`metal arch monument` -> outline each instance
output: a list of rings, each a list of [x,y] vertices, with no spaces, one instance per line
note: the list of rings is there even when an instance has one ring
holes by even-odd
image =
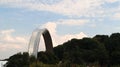
[[[53,53],[53,45],[51,37],[49,31],[46,29],[35,29],[33,32],[31,37],[30,40],[28,48],[28,51],[30,56],[35,56],[33,57],[37,58],[37,55],[39,47],[40,39],[41,35],[43,35],[44,40],[46,49],[46,53],[47,52]]]

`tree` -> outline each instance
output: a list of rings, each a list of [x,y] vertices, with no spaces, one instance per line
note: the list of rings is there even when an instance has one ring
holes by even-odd
[[[101,49],[102,54],[99,54],[97,53],[100,56],[102,57],[99,59],[99,62],[101,66],[105,65],[105,64],[108,64],[110,60],[109,60],[110,57],[109,57],[109,50],[110,50],[110,40],[108,35],[96,35],[95,37],[92,38],[97,41],[99,44],[101,44],[101,46],[103,49]],[[103,54],[104,54],[104,55]],[[104,56],[104,57],[103,57]]]
[[[110,45],[108,45],[112,48],[108,51],[110,51],[110,63],[113,65],[119,64],[120,62],[120,33],[113,33],[110,37]]]
[[[114,33],[109,36],[107,35],[96,35],[95,37],[91,38],[76,39],[72,39],[64,43],[53,48],[54,52],[54,55],[53,53],[43,52],[39,52],[38,54],[38,58],[37,60],[41,62],[43,64],[55,64],[59,62],[57,61],[62,61],[63,64],[67,64],[68,66],[68,67],[72,64],[77,64],[86,65],[93,64],[97,62],[98,62],[101,67],[105,66],[103,65],[108,65],[108,67],[112,66],[113,65],[118,65],[120,62],[120,33]],[[7,67],[25,67],[29,65],[29,59],[30,59],[28,55],[28,53],[18,53],[14,55],[9,58],[7,63]],[[34,64],[34,61],[33,62]]]
[[[29,61],[28,56],[29,58],[28,53],[24,52],[26,53],[21,54],[23,53],[18,53],[14,55],[9,58],[7,64],[6,62],[7,67],[28,67],[29,66],[29,62],[28,59]]]
[[[38,55],[38,60],[41,62],[48,64],[54,64],[58,63],[58,59],[53,53],[43,52],[39,52]]]
[[[54,47],[54,51],[55,55],[59,58],[59,61],[61,61],[63,57],[64,49],[63,45],[59,45],[56,47]]]

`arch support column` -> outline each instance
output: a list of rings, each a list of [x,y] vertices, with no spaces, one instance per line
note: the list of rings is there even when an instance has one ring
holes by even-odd
[[[44,39],[46,48],[46,52],[54,53],[53,52],[53,45],[52,40],[50,34],[48,30],[46,30],[43,34]]]

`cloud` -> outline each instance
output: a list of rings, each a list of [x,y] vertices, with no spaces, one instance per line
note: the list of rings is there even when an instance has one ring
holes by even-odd
[[[9,29],[7,30],[0,30],[0,50],[1,48],[0,53],[0,58],[6,58],[4,57],[8,58],[7,57],[18,52],[22,52],[27,50],[27,48],[28,44],[27,46],[28,41],[26,37],[20,36],[15,36],[11,35],[16,31],[13,29]],[[1,56],[1,54],[2,54],[2,55]],[[9,55],[6,55],[7,54]]]
[[[13,29],[9,29],[7,30],[0,30],[0,50],[1,48],[0,54],[1,58],[7,58],[7,57],[19,52],[27,51],[28,47],[29,39],[27,38],[31,38],[30,37],[18,36],[13,35],[16,31]],[[80,19],[82,20],[78,20],[68,19],[70,20],[66,19],[68,20],[60,20],[52,22],[48,22],[42,25],[42,28],[47,28],[49,30],[52,37],[54,46],[60,45],[61,44],[67,41],[73,39],[71,38],[76,38],[80,39],[84,37],[87,37],[87,35],[86,35],[82,32],[74,34],[68,34],[62,35],[58,35],[58,31],[56,29],[60,24],[65,25],[84,25],[87,21],[88,20],[84,20]],[[45,50],[44,40],[42,36],[41,39],[39,49],[41,51]],[[71,23],[68,23],[69,22]]]
[[[89,26],[93,28],[94,28],[98,25],[94,24],[90,24]]]
[[[118,7],[107,9],[109,8],[105,8],[105,6],[103,6],[104,4],[109,3],[113,3],[120,2],[120,0],[0,0],[0,5],[8,6],[9,7],[20,8],[24,8],[29,10],[42,11],[47,11],[57,13],[71,17],[82,17],[80,16],[87,17],[104,17],[109,16],[109,14],[115,13],[115,12],[120,10],[119,8],[120,6],[119,4]]]
[[[49,30],[52,37],[53,42],[54,46],[60,45],[61,44],[67,41],[72,39],[73,38],[82,39],[80,38],[87,37],[87,35],[82,32],[74,34],[68,34],[62,35],[58,35],[56,29],[58,25],[57,23],[53,22],[49,22],[45,24],[44,23],[43,27],[48,29]]]
[[[58,24],[66,25],[73,26],[77,26],[86,24],[86,23],[90,21],[86,19],[70,19],[64,20],[66,19],[62,20],[58,20],[57,23]]]
[[[120,20],[120,13],[115,13],[112,18],[115,20]]]
[[[118,1],[120,0],[105,0],[106,2],[113,3]]]
[[[74,26],[79,26],[84,25],[90,21],[91,20],[85,19],[60,19],[56,21],[49,22],[45,25],[46,24],[42,25],[41,24],[38,26],[45,27],[51,27],[52,26],[54,30],[55,33],[56,31],[55,32],[56,25],[61,25]],[[38,25],[38,24],[37,23],[37,25]],[[53,33],[53,30],[52,31]]]
[[[10,29],[8,30],[1,30],[0,33],[3,34],[10,34],[15,31],[14,29]]]
[[[42,11],[48,11],[61,14],[69,16],[69,17],[74,16],[77,18],[81,18],[81,15],[83,18],[86,17],[91,17],[88,19],[92,20],[94,16],[96,20],[97,19],[99,19],[95,17],[100,17],[100,19],[104,19],[101,17],[105,17],[106,15],[111,18],[111,15],[112,17],[112,19],[119,20],[120,18],[120,5],[117,7],[110,8],[108,9],[101,5],[108,3],[111,3],[120,2],[120,0],[58,0],[60,1],[56,0],[24,0],[0,0],[0,7],[2,4],[2,6],[18,8],[24,8],[29,10]],[[86,19],[83,19],[61,19],[56,21],[50,22],[48,22],[41,26],[47,28],[50,32],[53,40],[54,46],[61,44],[73,38],[77,38],[79,39],[85,37],[87,37],[87,35],[82,32],[82,31],[78,33],[74,34],[69,34],[61,35],[57,34],[58,31],[56,29],[59,25],[78,26],[84,25],[90,21]],[[8,29],[10,30],[1,30],[0,33],[0,47],[1,51],[8,53],[9,51],[16,50],[16,52],[27,49],[28,43],[28,41],[30,40],[26,39],[30,37],[17,36],[13,36],[14,32],[17,32],[13,29]],[[92,24],[89,26],[93,27],[96,27],[96,24]],[[44,47],[44,45],[40,46],[41,51]],[[120,27],[116,28],[119,29],[119,28]],[[43,40],[42,38],[41,40]],[[2,54],[1,52],[0,54]],[[112,15],[113,14],[113,17]]]
[[[0,34],[0,39],[3,43],[4,42],[17,43],[26,43],[26,41],[23,37],[17,36],[16,37],[12,36],[12,32],[13,33],[16,31],[14,29],[10,29],[8,30],[1,30],[0,32],[1,36]]]
[[[97,17],[98,13],[100,16],[102,11],[102,13],[104,12],[101,8],[101,6],[104,2],[104,0],[65,0],[57,1],[49,0],[51,1],[47,0],[49,1],[45,0],[47,1],[40,0],[42,1],[38,0],[40,1],[30,0],[1,0],[0,4],[5,5],[7,5],[13,7],[17,7],[26,8],[32,10],[44,11],[48,11],[58,13],[65,15],[72,16],[92,16],[96,15]]]
[[[120,30],[120,27],[115,27],[116,30]]]

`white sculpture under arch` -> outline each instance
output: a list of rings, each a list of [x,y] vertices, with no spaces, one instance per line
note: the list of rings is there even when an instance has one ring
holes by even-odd
[[[31,37],[30,40],[28,48],[29,55],[31,56],[31,55],[35,57],[36,59],[37,57],[37,55],[39,47],[40,39],[41,35],[43,35],[44,40],[46,49],[46,53],[47,52],[53,53],[53,46],[51,37],[49,31],[46,29],[35,29],[33,32]]]

